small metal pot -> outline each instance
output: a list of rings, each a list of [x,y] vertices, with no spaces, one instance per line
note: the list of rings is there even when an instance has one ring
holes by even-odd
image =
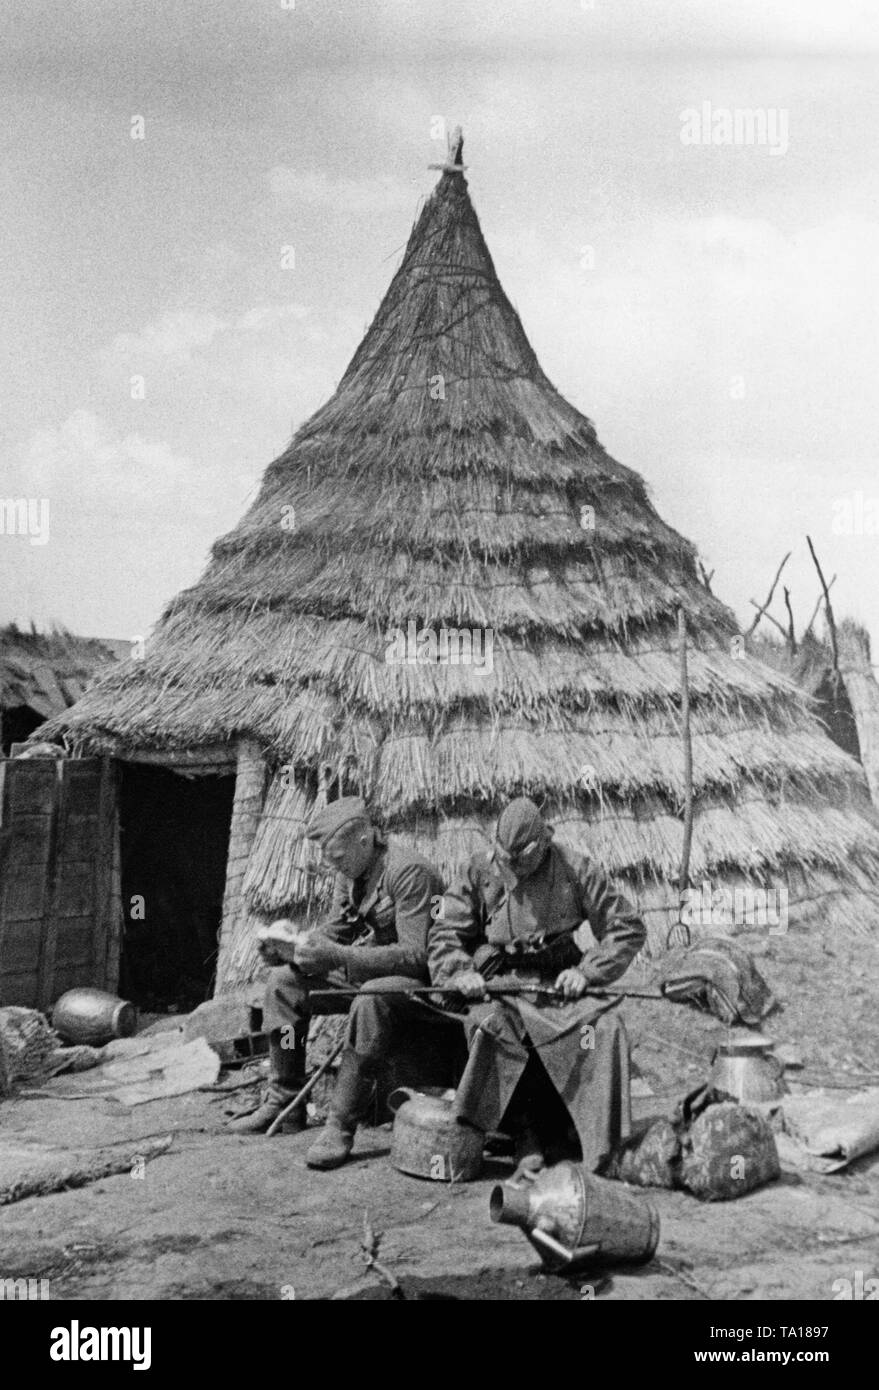
[[[435,1090],[420,1092],[403,1086],[392,1092],[386,1103],[395,1114],[392,1138],[391,1163],[402,1172],[435,1181],[464,1182],[474,1180],[481,1170],[484,1135],[469,1125],[460,1124],[453,1115],[452,1104],[454,1093]]]
[[[784,1081],[784,1066],[772,1053],[773,1041],[755,1033],[744,1033],[737,1035],[733,1034],[716,1048],[708,1083],[716,1090],[722,1092],[741,1104],[756,1103],[774,1100],[787,1093],[787,1087]]]
[[[137,1010],[133,1004],[101,990],[90,988],[75,988],[62,995],[56,1002],[52,1011],[52,1026],[65,1042],[98,1046],[117,1038],[130,1037],[135,1033],[137,1025]]]

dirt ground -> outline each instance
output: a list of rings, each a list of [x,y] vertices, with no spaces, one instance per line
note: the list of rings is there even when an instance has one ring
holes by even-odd
[[[706,1205],[681,1192],[650,1191],[663,1223],[659,1249],[648,1266],[591,1272],[570,1283],[541,1273],[534,1251],[517,1229],[491,1223],[488,1209],[491,1186],[509,1173],[509,1164],[495,1159],[475,1183],[452,1187],[407,1177],[389,1165],[389,1128],[360,1130],[353,1163],[331,1174],[309,1171],[303,1158],[313,1135],[248,1138],[223,1132],[228,1097],[200,1092],[127,1110],[106,1100],[13,1099],[0,1105],[0,1128],[9,1141],[58,1148],[94,1148],[172,1134],[172,1149],[147,1163],[143,1177],[114,1176],[77,1190],[20,1201],[0,1209],[0,1278],[45,1278],[53,1299],[245,1299],[384,1298],[388,1290],[364,1266],[359,1249],[365,1211],[382,1238],[381,1255],[410,1297],[527,1299],[614,1299],[834,1299],[834,1280],[879,1277],[879,1154],[832,1178],[784,1172],[780,1181],[731,1203]],[[748,944],[785,1007],[766,1021],[764,1032],[800,1051],[808,1080],[829,1076],[841,1087],[876,1084],[869,1073],[879,1071],[879,945],[864,938],[833,942],[790,935]],[[685,1006],[651,1003],[625,1005],[635,1065],[650,1088],[672,1101],[703,1078],[722,1024]],[[643,1114],[660,1103],[645,1097],[636,1103]]]
[[[879,1275],[879,1157],[863,1160],[843,1177],[783,1176],[780,1182],[728,1204],[704,1205],[681,1192],[650,1192],[661,1213],[662,1231],[658,1253],[648,1266],[584,1274],[574,1284],[541,1274],[532,1248],[516,1229],[492,1224],[487,1210],[491,1186],[509,1170],[497,1159],[475,1183],[452,1188],[404,1176],[388,1164],[389,1130],[361,1130],[353,1163],[331,1174],[314,1173],[303,1162],[309,1134],[266,1139],[223,1134],[223,1099],[200,1093],[122,1111],[105,1101],[14,1100],[3,1105],[3,1131],[11,1140],[87,1148],[163,1134],[173,1134],[173,1148],[146,1165],[144,1178],[116,1175],[84,1188],[21,1201],[0,1210],[0,1276],[48,1279],[52,1299],[297,1299],[386,1297],[384,1286],[364,1269],[359,1249],[365,1210],[382,1238],[381,1255],[410,1296],[511,1299],[579,1299],[589,1281],[596,1299],[832,1299],[834,1279]]]

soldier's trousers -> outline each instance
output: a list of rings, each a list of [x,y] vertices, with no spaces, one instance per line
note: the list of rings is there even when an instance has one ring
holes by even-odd
[[[311,1001],[311,990],[331,990],[344,986],[350,989],[343,972],[333,971],[324,976],[306,975],[293,965],[272,968],[267,979],[263,1011],[263,1031],[269,1036],[271,1064],[274,1079],[288,1085],[304,1076],[305,1048],[310,1018],[318,1014],[349,1014],[345,1035],[345,1050],[355,1053],[366,1073],[373,1073],[394,1047],[398,1025],[415,1021],[432,1027],[437,1016],[407,993],[421,982],[410,977],[392,976],[373,979],[362,984],[354,997],[340,993],[338,1000]]]
[[[456,1094],[455,1110],[457,1117],[486,1131],[497,1129],[532,1058],[538,1057],[569,1114],[579,1138],[585,1168],[596,1172],[631,1132],[628,1043],[621,1018],[593,998],[544,1008],[521,999],[471,1006],[465,1023],[470,1057]]]

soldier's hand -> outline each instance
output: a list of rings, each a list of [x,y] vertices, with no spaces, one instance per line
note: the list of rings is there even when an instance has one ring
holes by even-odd
[[[487,983],[481,974],[475,970],[467,970],[454,975],[449,984],[467,1000],[476,1000],[486,998],[488,993]]]
[[[566,999],[573,1000],[579,999],[585,993],[588,986],[587,979],[578,968],[573,967],[564,970],[560,973],[555,982],[555,989],[561,992]]]
[[[267,965],[271,967],[276,967],[285,963],[282,957],[273,948],[268,942],[260,941],[258,944],[258,949],[261,960]]]
[[[322,938],[320,933],[301,933],[296,942],[293,954],[293,963],[305,974],[318,975],[325,974],[340,965],[343,952],[335,943]]]
[[[297,929],[294,923],[286,919],[278,919],[269,926],[261,929],[257,935],[257,945],[261,959],[270,966],[277,966],[289,962],[292,955],[293,943]]]

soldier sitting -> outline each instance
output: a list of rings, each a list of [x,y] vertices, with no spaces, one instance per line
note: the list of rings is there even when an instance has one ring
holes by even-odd
[[[498,1128],[516,1094],[506,1122],[517,1127],[519,1167],[535,1169],[543,1163],[547,1136],[538,1132],[538,1092],[551,1081],[579,1137],[583,1163],[595,1172],[630,1131],[629,1054],[622,1022],[611,1012],[615,1001],[587,993],[620,977],[641,947],[647,933],[633,906],[612,888],[602,870],[585,856],[554,844],[551,830],[532,801],[522,798],[512,801],[501,814],[492,851],[475,853],[463,878],[445,894],[442,913],[431,936],[430,970],[433,984],[454,987],[471,1002],[465,1022],[470,1057],[456,1094],[456,1117],[487,1132]],[[535,991],[486,1002],[486,983],[533,986]],[[573,934],[586,922],[597,943],[583,952]]]
[[[398,1024],[408,1019],[435,1025],[437,1017],[407,993],[415,985],[429,983],[427,963],[428,935],[444,886],[438,873],[422,855],[385,840],[377,831],[361,798],[345,797],[329,804],[312,818],[306,836],[321,845],[324,862],[336,872],[334,899],[328,919],[310,931],[299,933],[289,950],[289,962],[281,964],[278,945],[260,947],[264,958],[272,965],[266,987],[262,1027],[269,1038],[270,1082],[266,1098],[255,1112],[232,1122],[230,1128],[243,1133],[263,1133],[304,1085],[311,990],[359,986],[353,1001],[341,993],[337,1007],[323,1005],[322,1012],[344,1013],[350,1007],[344,1046],[327,1122],[305,1159],[312,1168],[331,1169],[343,1164],[350,1154],[358,1121],[369,1097],[377,1071],[391,1049]],[[305,1129],[307,1121],[304,1104],[295,1109],[282,1126],[288,1132]]]

